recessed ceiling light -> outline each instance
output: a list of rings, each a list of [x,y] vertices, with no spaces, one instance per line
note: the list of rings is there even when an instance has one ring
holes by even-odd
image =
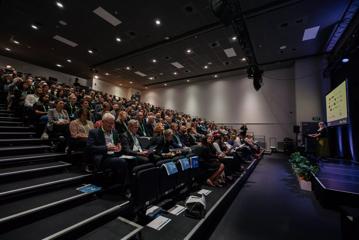
[[[99,78],[98,75],[94,75],[94,78],[97,79]]]
[[[216,74],[212,77],[217,78],[218,78],[218,75]]]
[[[164,75],[164,73],[160,72],[162,73],[159,73],[160,76]]]
[[[73,61],[70,59],[65,60],[69,63],[71,63]]]
[[[146,77],[147,75],[145,73],[138,71],[134,72],[134,73],[142,77]]]
[[[156,59],[152,59],[153,64],[154,63],[157,63],[157,60]]]
[[[154,77],[150,76],[152,77],[149,77],[149,80],[154,80]]]
[[[88,52],[89,54],[93,54],[94,53],[93,50],[89,49]]]
[[[279,47],[281,48],[279,49],[283,50],[287,48],[287,46],[285,45],[283,45]]]
[[[208,66],[206,65],[202,68],[207,69],[208,69]]]
[[[189,54],[193,53],[192,49],[188,49],[187,48],[186,53]]]
[[[243,58],[241,58],[242,63],[243,62],[247,60],[244,56]]]
[[[172,62],[171,65],[176,66],[174,67],[181,69],[179,68],[184,68],[184,66],[178,62]]]
[[[38,30],[38,26],[37,26],[34,24],[32,24],[31,27],[32,28],[35,30]]]
[[[157,26],[161,25],[161,20],[159,19],[155,19],[155,23]]]
[[[177,75],[178,73],[177,72],[173,72],[173,75]]]
[[[57,1],[56,4],[58,7],[62,9],[63,7],[64,9],[64,6],[61,2]]]
[[[128,83],[133,84],[133,82],[131,81]]]
[[[122,86],[124,84],[121,83],[118,85]]]
[[[303,35],[302,41],[306,41],[308,40],[315,39],[317,36],[320,26],[314,26],[316,27],[306,28]]]
[[[237,40],[237,36],[233,36],[231,39],[232,41],[236,41]]]
[[[169,85],[165,83],[164,86],[168,86]]]
[[[348,63],[349,62],[349,58],[343,58],[342,61],[342,63]]]
[[[6,68],[9,69],[13,66],[10,65],[6,65]]]
[[[190,80],[188,79],[185,81],[190,82]]]
[[[7,51],[11,51],[11,49],[7,47],[4,49]]]
[[[124,69],[129,70],[131,70],[131,68],[132,67],[128,66]]]
[[[94,10],[93,11],[93,12],[107,22],[116,27],[118,25],[122,23],[121,21],[114,16],[109,12],[103,8],[101,7],[99,7]]]
[[[13,44],[14,43],[18,45],[20,44],[20,42],[16,40],[13,40]]]
[[[116,41],[119,42],[123,41],[122,40],[120,37],[116,37]]]
[[[168,36],[167,36],[163,39],[168,40],[171,38]]]
[[[61,68],[63,66],[60,64],[56,64],[57,67]]]
[[[227,48],[229,49],[224,49],[224,51],[226,55],[228,58],[235,57],[237,55],[234,49],[235,48]]]
[[[70,46],[73,47],[79,46],[78,45],[77,43],[70,40],[61,36],[57,35],[56,35],[52,38],[60,42]]]
[[[107,76],[111,75],[107,72],[104,74]]]

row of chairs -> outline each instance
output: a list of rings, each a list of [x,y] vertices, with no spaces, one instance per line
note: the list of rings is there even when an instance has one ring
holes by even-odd
[[[191,156],[189,157],[183,157],[160,161],[155,164],[150,163],[137,166],[133,169],[132,174],[131,182],[133,198],[133,202],[137,211],[144,209],[152,204],[179,194],[182,189],[186,192],[190,190],[194,184],[200,182],[201,176],[201,171],[199,167],[199,156]]]

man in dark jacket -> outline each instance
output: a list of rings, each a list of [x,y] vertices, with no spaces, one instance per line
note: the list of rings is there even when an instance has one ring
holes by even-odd
[[[102,127],[97,129],[92,129],[90,130],[87,142],[87,146],[89,153],[98,169],[105,169],[110,168],[114,172],[116,179],[118,179],[120,183],[124,184],[128,176],[127,162],[119,157],[122,149],[119,139],[118,132],[113,129],[114,123],[114,116],[110,113],[105,113],[102,118]]]

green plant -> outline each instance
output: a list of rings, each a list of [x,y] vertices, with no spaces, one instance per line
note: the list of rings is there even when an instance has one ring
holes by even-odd
[[[311,173],[316,173],[320,170],[319,169],[318,165],[314,164],[311,163],[306,157],[302,156],[301,156],[299,152],[294,152],[296,153],[291,154],[289,161],[296,175],[302,178],[307,181],[309,181],[311,178]]]

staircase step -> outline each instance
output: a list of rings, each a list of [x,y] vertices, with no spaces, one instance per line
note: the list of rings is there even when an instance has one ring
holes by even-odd
[[[20,118],[16,117],[5,117],[1,116],[0,119],[0,121],[20,121]]]
[[[25,123],[18,121],[19,122],[13,121],[0,121],[0,126],[17,126],[22,125]]]
[[[40,215],[44,217],[48,216],[56,211],[63,206],[69,207],[74,206],[83,202],[91,197],[95,193],[83,193],[75,189],[83,185],[75,184],[74,185],[52,190],[48,192],[34,195],[23,198],[0,205],[0,228],[7,229],[6,231],[27,223],[34,221],[34,219]]]
[[[36,136],[36,132],[0,132],[0,139],[5,139],[12,138],[10,139],[19,138],[32,138]]]
[[[17,155],[23,153],[37,153],[51,150],[51,146],[47,145],[35,145],[33,146],[12,146],[0,147],[0,156],[4,156]]]
[[[12,156],[0,157],[0,166],[9,165],[13,165],[20,164],[26,162],[31,162],[50,161],[62,160],[66,159],[67,155],[64,153],[43,153],[39,154],[34,154],[22,155]]]
[[[124,200],[117,202],[101,199],[95,199],[79,206],[71,208],[59,213],[39,220],[32,223],[0,235],[0,239],[23,239],[25,235],[27,240],[44,239],[42,240],[61,239],[76,239],[76,236],[82,235],[89,231],[89,228],[100,225],[111,220],[116,217],[128,207],[129,202]]]
[[[29,127],[17,126],[0,126],[0,132],[31,132],[32,130],[33,129]]]
[[[14,167],[2,168],[0,170],[0,179],[12,177],[16,176],[17,177],[25,177],[30,174],[31,174],[32,178],[36,173],[47,173],[49,172],[62,170],[67,168],[71,166],[71,164],[66,162],[58,161],[56,162],[44,163],[39,163],[28,165],[30,164],[19,166]]]
[[[9,111],[4,108],[1,108],[0,106],[0,115],[1,113],[10,114],[14,114],[14,112],[13,111]]]
[[[56,186],[61,186],[75,183],[76,182],[80,182],[88,179],[93,175],[89,174],[67,173],[61,173],[59,174],[55,174],[48,176],[44,176],[36,178],[23,180],[0,184],[0,200],[1,200],[21,195],[29,193],[45,191]]]
[[[50,142],[47,140],[43,140],[39,138],[20,138],[18,139],[0,139],[0,146],[18,146],[29,145],[42,144],[46,144]]]
[[[14,113],[6,112],[8,113],[2,112],[0,110],[0,117],[14,117]]]

